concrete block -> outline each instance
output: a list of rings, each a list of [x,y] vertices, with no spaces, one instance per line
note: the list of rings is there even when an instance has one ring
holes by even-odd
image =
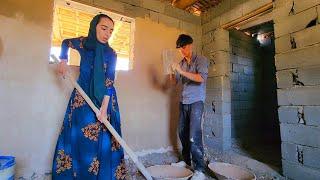
[[[204,44],[203,47],[204,51],[207,51],[207,53],[214,53],[218,51],[222,51],[229,52],[230,50],[229,42],[224,40],[220,40],[216,41],[212,41],[214,42],[208,44]]]
[[[159,23],[161,23],[169,27],[175,28],[179,28],[179,20],[175,18],[161,14],[159,14]]]
[[[214,101],[221,102],[222,100],[222,89],[207,89],[206,94],[206,103],[211,104],[213,100]]]
[[[302,82],[305,86],[309,86],[320,85],[320,66],[313,66],[309,67],[303,68],[297,70],[298,77],[297,79]]]
[[[280,106],[278,110],[279,116],[279,121],[282,123],[288,123],[297,124],[299,122],[298,113],[298,107],[286,106]]]
[[[196,34],[198,36],[202,36],[201,27],[200,25],[196,25],[188,22],[181,21],[180,24],[180,28],[185,32],[188,34]]]
[[[316,8],[315,7],[311,9],[309,9],[307,10],[295,15],[287,17],[285,21],[282,21],[278,23],[275,23],[274,28],[275,32],[275,36],[276,38],[287,34],[295,32],[300,31],[306,28],[306,27],[312,20],[316,19],[318,15],[317,14]]]
[[[277,76],[278,88],[291,88],[298,85],[299,86],[311,86],[320,85],[320,66],[310,66],[312,67],[307,67],[303,68],[286,70],[279,71],[277,72]],[[295,78],[295,83],[294,81]]]
[[[287,161],[293,163],[299,163],[301,164],[299,165],[303,165],[308,167],[320,169],[320,149],[318,148],[314,148],[306,146],[302,146],[290,143],[284,142],[282,142],[281,148],[282,154],[282,158]],[[302,154],[301,155],[300,157],[299,156],[298,151]],[[300,162],[299,162],[299,158],[301,158],[300,159]]]
[[[242,5],[239,5],[235,7],[231,10],[226,12],[219,17],[221,17],[220,24],[221,25],[227,24],[227,23],[237,19],[241,17],[242,17],[243,13]]]
[[[276,66],[277,70],[281,70],[284,69],[301,67],[310,66],[320,65],[319,57],[320,55],[320,44],[318,44],[313,46],[305,48],[298,49],[288,52],[289,53],[277,54],[275,57],[276,61]]]
[[[219,16],[224,13],[228,11],[229,9],[230,11],[231,6],[231,2],[230,0],[226,0],[224,1],[223,1],[216,6],[216,7],[211,9],[210,14],[211,12],[211,17],[213,18]]]
[[[292,143],[308,146],[318,148],[320,148],[320,128],[310,126],[306,126],[301,124],[289,124],[281,123],[280,125],[281,139],[282,141]]]
[[[253,66],[254,62],[254,59],[245,57],[238,56],[238,64],[249,66]]]
[[[244,74],[249,75],[253,75],[254,74],[254,70],[253,67],[249,66],[244,66]]]
[[[206,88],[209,89],[222,89],[222,84],[220,80],[222,78],[218,77],[208,77],[207,80],[207,84]]]
[[[232,83],[236,83],[239,82],[239,73],[232,73],[231,76],[231,81]]]
[[[214,64],[228,64],[230,61],[230,54],[228,52],[224,51],[214,51],[216,52],[212,52],[210,55],[210,60],[211,58],[214,62]]]
[[[309,168],[302,165],[296,163],[292,163],[285,160],[283,160],[282,163],[283,172],[285,176],[291,179],[302,180],[316,180],[320,179],[320,171],[317,169]]]
[[[159,15],[160,13],[152,11],[151,12],[150,10],[149,15],[150,20],[155,21],[153,22],[159,23]]]
[[[282,88],[289,88],[293,87],[293,72],[295,75],[296,70],[294,69],[292,70],[283,70],[279,71],[276,73],[277,83],[277,87],[281,89]]]
[[[211,18],[212,19],[209,12],[207,11],[206,11],[202,13],[201,16],[201,25],[203,25],[210,22]]]
[[[214,31],[214,36],[215,40],[224,40],[229,42],[229,31],[225,30],[221,28],[219,28]]]
[[[232,102],[240,100],[240,92],[231,92],[231,98]]]
[[[229,127],[225,127],[223,128],[223,132],[222,136],[224,141],[228,141],[227,142],[231,140],[231,122]],[[230,118],[231,120],[231,115]]]
[[[253,78],[253,76],[246,75],[246,73],[241,73],[239,76],[239,82],[244,83],[254,83],[251,81]],[[244,71],[247,66],[242,66],[244,67]]]
[[[231,114],[231,103],[229,102],[217,101],[213,101],[211,104],[213,103],[215,111],[214,114],[219,115],[224,115],[222,116],[229,115]],[[212,107],[211,108],[212,110]]]
[[[226,60],[229,60],[228,55],[230,54],[225,54],[227,56],[221,56],[209,57],[217,64],[213,64],[215,63],[209,65],[208,73],[209,77],[218,76],[222,76],[229,75],[231,71],[230,63],[226,62],[227,63],[222,63]],[[220,57],[227,58],[225,59],[221,59]],[[221,54],[223,54],[222,52]]]
[[[282,159],[288,161],[296,163],[300,163],[298,162],[298,158],[297,145],[295,144],[286,142],[282,142],[281,145]]]
[[[303,148],[303,164],[306,166],[313,168],[318,168],[316,169],[320,170],[320,149],[318,148],[314,148],[305,146],[301,147]]]
[[[170,4],[166,4],[165,7],[164,11],[164,15],[166,15],[183,21],[198,25],[201,25],[201,18],[199,17],[186,12],[185,11],[174,7]]]
[[[205,34],[216,29],[220,26],[220,17],[216,17],[218,18],[215,18],[209,21],[209,22],[202,25],[202,33]]]
[[[275,9],[273,10],[274,22],[276,23],[284,21],[290,16],[300,13],[308,9],[316,6],[320,4],[320,1],[318,0],[309,0],[305,1],[295,0],[280,0],[283,2],[279,3],[279,0],[275,4]],[[294,12],[290,12],[293,6],[294,8]],[[294,6],[293,5],[293,1],[294,2]]]
[[[275,42],[276,49],[276,53],[281,53],[289,51],[293,49],[306,47],[317,43],[320,43],[320,25],[316,25],[318,26],[311,27],[289,35],[289,34],[276,39]],[[291,40],[292,42],[294,44],[291,44]]]
[[[292,49],[291,40],[290,42],[292,35],[293,34],[288,34],[286,35],[285,35],[275,39],[275,50],[277,54],[279,53],[283,53],[288,51]]]
[[[135,6],[129,4],[125,4],[124,7],[124,14],[127,16],[135,18],[139,17],[143,18],[148,17],[150,17],[150,13],[149,13],[150,11],[146,9],[141,7]]]
[[[243,73],[244,71],[244,66],[242,65],[236,64],[232,64],[232,72],[239,73]]]
[[[318,7],[317,5],[318,18],[318,24],[320,24],[320,4]]]
[[[247,2],[243,3],[243,15],[247,14],[267,4],[272,2],[272,0],[258,0],[260,1],[254,0],[248,0],[250,1],[245,1]]]
[[[117,1],[122,2],[130,5],[139,6],[141,7],[142,5],[142,0],[119,0]]]
[[[235,64],[239,64],[238,60],[239,58],[239,56],[231,54],[230,57],[230,59],[231,57],[230,62]]]
[[[78,2],[90,5],[93,4],[93,0],[75,0],[75,2]]]
[[[273,7],[274,5],[274,10],[277,9],[281,8],[284,4],[285,5],[288,0],[276,0],[275,2],[274,0],[274,3]]]
[[[231,0],[231,5],[230,6],[232,7],[230,8],[235,7],[242,4],[248,0]]]
[[[125,4],[119,2],[114,0],[107,0],[109,1],[103,0],[94,0],[93,3],[93,5],[101,8],[109,10],[123,14],[127,16],[129,16],[129,15],[125,13],[125,9],[124,6]]]
[[[214,42],[214,39],[215,41],[213,34],[215,33],[212,31],[209,32],[202,35],[202,41],[203,45],[205,45],[209,44],[213,42]],[[202,46],[204,47],[206,46]]]
[[[247,58],[253,59],[256,55],[255,54],[257,53],[255,48],[258,48],[253,46],[249,48],[245,48],[240,46],[232,46],[231,51],[232,54],[235,55],[242,57]]]
[[[306,125],[315,126],[316,126],[320,127],[320,106],[305,106],[304,109],[304,116],[306,123]]]
[[[298,87],[290,89],[279,89],[277,90],[278,98],[278,103],[280,106],[283,105],[320,105],[320,86],[316,86],[314,87]]]
[[[155,0],[142,0],[142,7],[156,12],[163,13],[164,13],[165,5],[165,4],[159,1]]]

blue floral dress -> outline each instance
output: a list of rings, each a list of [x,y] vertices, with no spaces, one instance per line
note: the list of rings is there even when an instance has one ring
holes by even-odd
[[[98,121],[95,114],[76,89],[74,89],[70,98],[65,115],[63,123],[56,147],[53,162],[52,179],[80,179],[89,180],[94,179],[105,180],[126,179],[126,170],[124,164],[124,154],[122,148],[104,125]],[[118,133],[121,135],[120,116],[117,99],[116,91],[113,85],[114,84],[116,61],[116,54],[113,49],[108,46],[105,52],[104,65],[106,93],[105,94],[110,96],[110,99],[107,111],[107,116],[109,121]],[[69,47],[77,50],[82,58],[85,55],[87,60],[80,62],[80,74],[78,80],[79,84],[88,95],[90,82],[93,70],[94,51],[85,49],[83,45],[84,37],[69,39],[64,40],[62,44],[60,59],[68,59],[68,53]]]

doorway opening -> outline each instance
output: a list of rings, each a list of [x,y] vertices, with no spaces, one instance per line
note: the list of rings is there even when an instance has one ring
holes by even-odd
[[[275,51],[274,30],[273,21],[269,21],[253,26],[249,26],[245,24],[229,31],[231,52],[231,102],[232,106],[231,108],[232,124],[231,135],[233,139],[233,149],[248,156],[265,163],[277,170],[280,171],[281,167],[281,141],[278,114],[276,70],[275,63]]]

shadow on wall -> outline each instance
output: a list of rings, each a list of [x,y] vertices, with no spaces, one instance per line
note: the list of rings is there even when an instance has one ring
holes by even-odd
[[[0,58],[1,58],[4,50],[2,38],[0,36]]]
[[[166,94],[169,98],[169,108],[168,106],[169,112],[169,131],[170,143],[172,146],[175,153],[179,154],[179,145],[177,133],[178,129],[179,116],[179,112],[180,92],[181,87],[177,85],[172,87],[167,88],[163,87],[165,86],[163,81],[159,80],[160,75],[157,72],[155,67],[151,65],[148,68],[150,80],[153,87],[154,88]]]
[[[168,107],[170,111],[169,110],[170,115],[169,119],[170,123],[169,122],[170,138],[170,142],[173,147],[173,149],[175,153],[179,153],[179,145],[177,133],[178,129],[179,117],[179,111],[180,93],[180,86],[177,86],[169,90],[170,104],[170,106]]]

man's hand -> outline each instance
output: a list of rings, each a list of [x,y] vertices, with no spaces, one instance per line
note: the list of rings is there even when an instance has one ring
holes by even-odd
[[[182,71],[182,70],[179,64],[178,63],[174,63],[173,65],[172,63],[172,67],[173,71],[177,71],[180,75]]]

